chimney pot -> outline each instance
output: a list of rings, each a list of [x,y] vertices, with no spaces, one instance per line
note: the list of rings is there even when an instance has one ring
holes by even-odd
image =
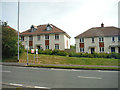
[[[104,24],[102,22],[101,27],[104,27]]]

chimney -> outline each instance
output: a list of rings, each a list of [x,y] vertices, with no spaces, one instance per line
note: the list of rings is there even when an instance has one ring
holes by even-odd
[[[102,22],[101,27],[104,27],[104,24]]]

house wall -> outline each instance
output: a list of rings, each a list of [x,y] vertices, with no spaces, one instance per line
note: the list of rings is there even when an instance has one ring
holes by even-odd
[[[94,37],[94,43],[92,43],[92,37],[90,38],[84,38],[84,52],[92,53],[91,52],[91,48],[94,47],[95,48],[95,52],[100,53],[99,41],[99,37]],[[112,37],[104,37],[104,52],[107,53],[111,53],[111,46],[114,46],[115,48],[115,52],[118,53],[118,45],[120,45],[120,42],[118,42],[118,36],[115,36],[115,42],[112,42]],[[79,42],[80,44],[80,38],[76,38],[75,40],[76,46],[76,52],[80,52],[80,47]]]
[[[105,39],[105,44],[104,42],[105,46],[105,50],[106,54],[107,52],[111,53],[111,47],[109,46],[115,46],[115,52],[118,53],[118,49],[117,45],[120,45],[120,41],[118,44],[118,36],[115,36],[115,42],[112,42],[112,37],[105,37],[104,41]]]
[[[64,37],[64,45],[65,49],[70,49],[70,38],[68,38],[65,34]]]
[[[59,49],[62,50],[66,49],[70,49],[70,41],[68,37],[65,37],[67,36],[63,34],[59,34],[59,40],[56,40],[55,38],[55,34],[49,34],[49,49],[50,49],[54,50],[55,48],[55,44],[59,44]],[[37,46],[41,46],[44,51],[45,49],[45,35],[40,35],[40,39],[38,42],[37,37],[37,35],[33,36],[33,48],[35,48],[36,50]],[[28,42],[28,46],[29,46],[29,40],[29,36],[24,36],[24,42],[23,40],[22,45],[24,45],[25,49],[27,49],[27,44],[25,41],[27,41]],[[68,47],[66,46],[66,42],[68,39]],[[31,48],[28,47],[28,48],[29,49]]]

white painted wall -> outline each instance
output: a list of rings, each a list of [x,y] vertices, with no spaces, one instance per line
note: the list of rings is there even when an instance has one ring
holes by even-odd
[[[61,50],[70,49],[70,40],[67,36],[63,34],[59,34],[59,40],[56,40],[55,38],[55,34],[49,34],[49,49],[50,49],[54,50],[55,48],[55,44],[59,44],[59,49]],[[37,49],[35,48],[38,48],[36,47],[40,45],[43,49],[44,51],[45,49],[45,35],[40,35],[40,41],[37,40],[37,35],[34,35],[33,38],[33,48]],[[24,41],[22,42],[22,46],[23,44],[26,50],[27,49],[26,45],[27,46],[25,41],[27,41],[28,42],[28,46],[29,46],[29,36],[24,36]],[[67,47],[66,40],[68,40],[68,49]],[[29,50],[29,47],[28,48]]]
[[[65,49],[70,49],[70,40],[65,34],[64,36],[64,45]],[[67,44],[67,40],[68,42],[68,47]]]
[[[90,46],[91,47],[95,47],[95,52],[99,53],[100,52],[99,47],[99,37],[94,37],[94,43],[92,43],[92,38],[84,38],[84,52],[92,53],[91,52]],[[118,52],[118,45],[120,45],[120,42],[118,42],[118,36],[115,36],[115,42],[112,42],[112,37],[104,37],[104,52],[106,53],[110,52],[111,54],[111,50],[110,46],[113,46],[111,45],[115,46],[115,50],[117,54]],[[80,52],[80,46],[79,48],[80,38],[76,38],[75,40],[76,46],[76,52]]]

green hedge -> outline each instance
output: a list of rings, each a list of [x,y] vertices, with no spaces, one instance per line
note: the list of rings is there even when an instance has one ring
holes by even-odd
[[[52,49],[44,50],[40,50],[39,48],[38,53],[38,54],[42,54],[53,55],[65,56],[74,57],[81,57],[94,58],[111,58],[120,59],[120,53],[92,53],[94,54],[86,53],[80,53],[72,52],[68,52],[61,50],[50,50]],[[28,49],[28,53],[31,53],[30,49],[29,51]]]

